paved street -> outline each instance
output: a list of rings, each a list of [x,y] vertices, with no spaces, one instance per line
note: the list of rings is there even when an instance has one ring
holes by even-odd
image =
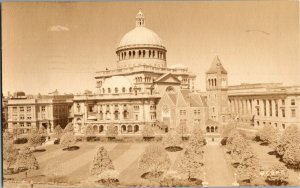
[[[206,176],[206,181],[208,182],[208,186],[231,186],[234,181],[234,173],[227,165],[225,157],[222,150],[221,146],[217,145],[207,145],[206,148]]]

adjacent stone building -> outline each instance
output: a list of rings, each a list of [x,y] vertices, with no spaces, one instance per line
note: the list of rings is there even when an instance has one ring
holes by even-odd
[[[230,111],[233,118],[237,120],[238,125],[242,126],[246,128],[262,129],[263,125],[270,124],[280,130],[284,130],[287,126],[292,125],[296,125],[300,126],[300,87],[294,86],[290,87],[284,86],[280,83],[262,83],[260,84],[243,84],[229,87],[228,92]]]
[[[60,125],[64,128],[66,124],[72,120],[72,113],[70,113],[72,110],[72,103],[73,95],[54,95],[32,96],[28,96],[24,95],[16,97],[13,97],[8,100],[8,130],[11,132],[15,131],[19,134],[29,133],[31,129],[38,129],[42,126],[47,129],[48,133],[52,132],[56,125]]]

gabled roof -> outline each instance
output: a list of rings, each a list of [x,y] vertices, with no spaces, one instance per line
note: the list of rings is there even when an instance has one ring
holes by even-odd
[[[208,74],[217,73],[218,71],[219,68],[221,70],[219,71],[223,74],[227,74],[227,72],[223,66],[218,56],[216,56],[213,61],[210,68],[209,69],[206,73]]]
[[[163,75],[158,78],[153,82],[157,82],[155,83],[159,82],[174,83],[180,84],[181,82],[180,80],[175,77],[175,76],[170,73],[167,73]]]

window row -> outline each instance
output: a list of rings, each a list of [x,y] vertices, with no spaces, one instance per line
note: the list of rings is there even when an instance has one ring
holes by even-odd
[[[107,93],[112,93],[111,88],[107,88],[107,90],[104,89],[106,88],[102,88],[102,92],[104,95],[107,91]],[[119,88],[115,87],[114,89],[114,93],[119,93]],[[123,87],[121,91],[122,93],[126,93],[127,91],[125,87]],[[132,88],[131,86],[128,90],[129,94],[130,93],[132,92]]]
[[[151,50],[142,50],[134,51],[136,50],[133,50],[129,51],[121,52],[118,54],[119,60],[131,59],[138,58],[152,58],[161,59],[165,60],[166,58],[166,53],[161,51]]]

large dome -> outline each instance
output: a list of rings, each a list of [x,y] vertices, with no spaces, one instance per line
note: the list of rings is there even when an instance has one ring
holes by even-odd
[[[117,68],[124,68],[137,66],[144,65],[158,67],[166,67],[166,53],[167,51],[163,44],[161,39],[156,33],[149,29],[145,27],[145,21],[143,13],[139,11],[136,17],[136,27],[124,35],[119,44],[117,48],[116,53],[118,57]]]
[[[158,35],[156,33],[149,29],[145,27],[135,27],[135,28],[124,35],[119,44],[119,49],[120,47],[139,46],[143,46],[148,45],[152,46],[163,47],[163,45],[162,41]]]

